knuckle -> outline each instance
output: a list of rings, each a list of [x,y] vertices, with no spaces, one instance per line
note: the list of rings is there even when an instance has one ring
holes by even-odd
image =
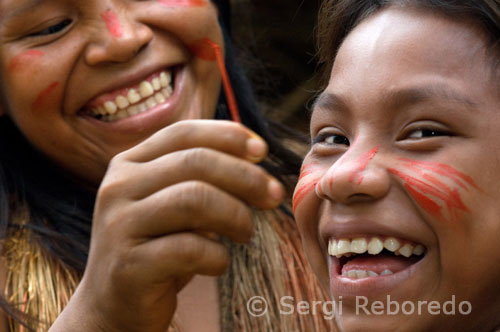
[[[180,212],[187,215],[198,215],[205,209],[209,206],[209,202],[211,199],[210,189],[208,184],[198,181],[190,181],[183,184],[179,192],[176,193],[177,199],[178,204],[176,204],[177,208],[181,210]]]
[[[192,148],[184,151],[182,159],[182,164],[184,168],[197,173],[200,174],[205,172],[209,163],[209,151],[207,148],[198,147]]]

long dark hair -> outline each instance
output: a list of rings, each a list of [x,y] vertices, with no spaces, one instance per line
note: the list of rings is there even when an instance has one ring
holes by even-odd
[[[77,180],[68,175],[33,147],[10,119],[5,116],[0,118],[0,235],[4,240],[12,228],[21,226],[12,223],[14,212],[26,209],[29,214],[28,223],[22,226],[30,229],[32,233],[50,256],[66,265],[82,275],[88,258],[92,218],[96,192],[92,192],[82,187]],[[270,151],[268,160],[261,165],[271,173],[284,181],[298,174],[301,162],[300,158],[281,144],[280,140],[270,128],[270,124],[260,113],[249,83],[242,69],[238,66],[232,46],[229,30],[230,7],[228,0],[214,0],[219,9],[220,21],[224,35],[226,51],[226,64],[240,110],[242,122],[266,140]],[[221,92],[215,116],[218,119],[230,119],[225,94]],[[7,314],[19,320],[24,320],[21,313],[17,312],[4,298],[0,296],[0,306]],[[288,183],[290,189],[292,184]]]
[[[492,56],[494,68],[497,69],[500,62],[499,56],[500,40],[500,5],[498,0],[324,0],[320,9],[317,33],[317,43],[319,62],[323,67],[320,71],[323,84],[327,83],[339,48],[346,37],[361,21],[381,9],[393,4],[428,9],[447,16],[455,20],[467,20],[476,24],[483,29],[489,39],[489,46],[493,52]]]

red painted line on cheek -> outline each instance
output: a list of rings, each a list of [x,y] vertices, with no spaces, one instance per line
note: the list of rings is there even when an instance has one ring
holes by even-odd
[[[204,6],[208,3],[202,0],[158,0],[158,2],[166,6],[172,6],[172,7],[176,6],[195,7],[199,7]]]
[[[369,151],[358,158],[356,162],[359,164],[358,169],[353,172],[348,180],[352,183],[356,177],[357,176],[359,177],[358,182],[358,184],[361,184],[363,180],[363,177],[361,173],[364,171],[370,162],[375,156],[377,153],[379,149],[379,147],[377,147]]]
[[[413,188],[408,184],[405,184],[406,189],[407,189],[418,204],[425,210],[430,214],[440,219],[442,219],[441,208],[438,204],[431,199],[424,195]]]
[[[38,111],[46,106],[50,102],[52,94],[59,85],[59,82],[53,82],[53,83],[48,86],[48,87],[41,91],[35,100],[32,104],[32,110],[34,111]]]
[[[294,193],[292,201],[292,209],[294,213],[296,209],[307,195],[313,190],[314,190],[319,180],[319,178],[300,184],[298,184]]]
[[[479,189],[471,177],[463,173],[448,165],[440,163],[428,162],[422,161],[418,161],[404,158],[400,158],[400,160],[404,161],[413,166],[418,166],[448,177],[451,178],[459,185],[463,188],[466,189],[464,185],[458,180],[455,178],[458,178],[475,188]]]
[[[39,50],[30,50],[22,53],[14,57],[10,62],[8,66],[9,71],[13,71],[21,67],[26,64],[26,62],[30,60],[35,57],[40,57],[44,55],[44,52],[43,52]]]
[[[209,61],[217,61],[218,66],[221,74],[223,86],[225,92],[228,105],[231,115],[233,121],[236,122],[241,123],[239,112],[236,100],[234,93],[225,64],[224,58],[219,45],[207,38],[205,38],[195,42],[189,47],[192,53],[196,56],[204,60]]]
[[[468,210],[461,198],[457,189],[451,189],[438,180],[432,182],[437,188],[423,181],[398,170],[390,168],[388,171],[400,177],[405,183],[405,188],[411,188],[410,193],[417,203],[425,210],[437,216],[435,206],[440,206],[431,198],[425,195],[429,195],[441,200],[447,205],[451,215],[456,210],[460,210],[468,212]]]
[[[112,11],[108,9],[109,10],[107,10],[101,14],[101,18],[103,19],[106,24],[107,28],[111,35],[118,38],[122,36],[123,34],[122,27],[116,14]]]

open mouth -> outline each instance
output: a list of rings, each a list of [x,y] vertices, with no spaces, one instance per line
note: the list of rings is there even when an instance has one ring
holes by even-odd
[[[159,105],[166,103],[173,93],[175,84],[174,85],[177,68],[165,69],[150,76],[138,84],[102,95],[95,99],[85,106],[83,112],[99,120],[106,122],[115,122],[150,110]]]
[[[329,239],[328,250],[329,255],[338,260],[337,269],[338,276],[354,280],[379,277],[394,274],[402,271],[408,268],[422,259],[426,253],[426,249],[423,245],[392,237],[359,237],[351,239],[346,238],[338,239]]]

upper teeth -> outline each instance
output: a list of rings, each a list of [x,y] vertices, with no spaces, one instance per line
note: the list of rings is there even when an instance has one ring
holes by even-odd
[[[363,254],[367,252],[370,254],[375,255],[379,254],[384,248],[398,255],[402,255],[409,258],[412,255],[416,255],[420,256],[424,253],[425,249],[422,245],[418,244],[405,243],[393,237],[384,238],[384,240],[378,237],[372,237],[371,239],[361,238],[348,239],[344,238],[339,240],[333,239],[329,240],[328,251],[329,255],[338,257],[339,258],[343,256],[349,257],[353,254]]]
[[[164,103],[171,95],[173,91],[172,84],[172,74],[168,71],[162,71],[158,77],[153,78],[151,82],[146,80],[140,83],[138,89],[132,88],[128,90],[127,95],[120,95],[116,97],[114,101],[106,101],[103,105],[91,109],[91,113],[96,116],[102,116],[102,120],[111,121],[120,119],[143,112],[161,103]]]

